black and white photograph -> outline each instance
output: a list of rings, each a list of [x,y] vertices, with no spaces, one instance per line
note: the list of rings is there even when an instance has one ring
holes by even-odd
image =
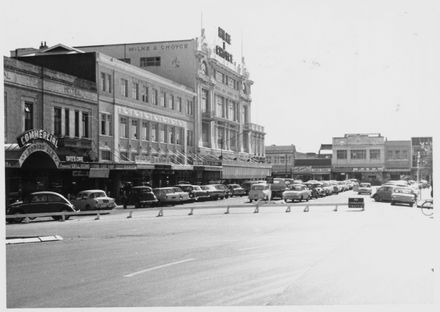
[[[1,105],[0,172],[3,225],[1,309],[111,310],[176,311],[439,311],[439,224],[434,212],[435,183],[438,178],[440,102],[440,2],[432,0],[284,0],[262,1],[240,0],[167,0],[85,1],[26,0],[1,2]]]

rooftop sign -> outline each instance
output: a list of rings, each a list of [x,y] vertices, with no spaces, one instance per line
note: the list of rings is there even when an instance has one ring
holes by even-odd
[[[231,43],[231,36],[221,28],[219,26],[218,28],[218,37],[223,40],[222,45],[222,46],[217,45],[215,51],[216,54],[227,61],[231,63],[233,63],[233,55],[226,51],[226,42],[229,46]]]

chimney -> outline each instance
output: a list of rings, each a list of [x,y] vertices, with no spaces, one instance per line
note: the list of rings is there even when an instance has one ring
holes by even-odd
[[[39,50],[46,49],[47,48],[46,41],[43,42],[42,40],[40,44]]]

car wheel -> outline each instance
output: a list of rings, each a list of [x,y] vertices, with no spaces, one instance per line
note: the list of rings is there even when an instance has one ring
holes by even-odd
[[[7,219],[12,221],[9,223],[20,223],[25,219],[22,217],[16,217],[18,218],[9,219]],[[16,211],[14,214],[15,215],[22,214],[25,212],[21,211]]]
[[[65,215],[65,220],[68,220],[70,217],[70,215]],[[70,211],[66,210],[61,211],[67,213]]]
[[[409,205],[410,207],[414,207],[414,203],[410,203]]]
[[[374,195],[373,198],[376,202],[380,202],[380,199],[378,195]]]

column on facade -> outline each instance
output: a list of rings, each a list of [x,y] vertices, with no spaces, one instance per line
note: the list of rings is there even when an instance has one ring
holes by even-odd
[[[64,136],[65,136],[65,108],[62,108],[61,111],[61,135]]]
[[[69,116],[69,137],[73,138],[75,135],[75,112],[76,111],[72,110]]]
[[[79,118],[78,122],[79,120],[78,125],[79,129],[78,130],[79,134],[79,138],[82,138],[83,134],[82,123],[82,111],[78,111],[78,120]]]
[[[187,163],[187,140],[188,142],[187,134],[188,130],[187,132],[187,127],[184,127],[183,130],[183,143],[184,143],[183,147],[184,161],[184,165],[188,164]]]
[[[210,142],[209,146],[212,148],[219,148],[218,145],[218,141],[216,140],[217,134],[216,127],[216,123],[213,121],[212,121],[208,124],[210,124],[210,133],[209,138],[210,136]]]

